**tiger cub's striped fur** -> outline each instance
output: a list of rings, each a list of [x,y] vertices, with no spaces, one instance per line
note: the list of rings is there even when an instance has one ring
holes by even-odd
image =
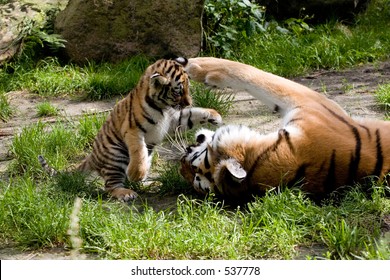
[[[319,200],[339,187],[353,184],[368,176],[376,176],[383,180],[390,171],[390,121],[362,119],[353,119],[337,104],[323,95],[297,83],[244,64],[227,60],[214,58],[194,58],[189,60],[185,68],[191,79],[220,88],[230,88],[247,92],[282,114],[282,127],[277,131],[264,135],[246,127],[229,125],[218,128],[215,132],[203,129],[196,134],[197,143],[188,147],[187,152],[182,158],[181,174],[200,192],[212,191],[234,201],[248,199],[255,195],[263,195],[265,191],[283,184],[288,186],[301,185],[302,190]]]
[[[175,60],[159,60],[147,68],[136,87],[126,97],[116,104],[108,118],[96,136],[92,151],[76,169],[80,171],[97,171],[104,180],[106,190],[114,197],[124,201],[135,198],[137,194],[132,190],[125,187],[126,178],[132,181],[141,181],[146,179],[151,163],[151,157],[154,146],[160,143],[167,133],[174,133],[176,129],[183,130],[190,129],[194,125],[208,122],[217,125],[221,123],[221,116],[213,109],[184,107],[192,104],[189,88],[188,77],[184,70],[182,63],[186,63],[186,59],[180,58]],[[39,155],[39,160],[43,168],[50,173],[55,174],[54,170],[48,165],[43,157]]]

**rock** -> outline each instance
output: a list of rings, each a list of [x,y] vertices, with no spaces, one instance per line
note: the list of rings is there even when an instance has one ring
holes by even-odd
[[[267,14],[271,15],[277,19],[299,18],[305,15],[311,16],[314,15],[314,21],[322,21],[333,17],[341,19],[348,19],[353,17],[358,12],[365,8],[369,0],[292,0],[288,1],[272,0],[256,0],[256,2],[263,6],[266,6]]]
[[[34,29],[38,30],[46,24],[48,19],[48,11],[55,9],[60,9],[69,0],[24,0],[20,1],[11,1],[8,3],[0,6],[0,65],[9,60],[16,54],[20,52],[24,40],[34,32]]]
[[[67,7],[57,17],[55,24],[55,33],[59,34],[67,41],[65,50],[68,57],[75,62],[82,63],[88,60],[99,61],[103,60],[113,62],[121,60],[133,55],[140,54],[156,57],[187,56],[186,57],[196,56],[200,52],[202,31],[201,26],[201,17],[205,0],[173,0],[169,1],[157,0],[70,0]]]
[[[32,21],[38,15],[37,11],[32,9],[30,5],[23,3],[15,2],[11,2],[4,5],[0,5],[0,64],[10,59],[19,51],[22,40],[25,35],[25,30],[24,25],[28,24],[28,21]]]

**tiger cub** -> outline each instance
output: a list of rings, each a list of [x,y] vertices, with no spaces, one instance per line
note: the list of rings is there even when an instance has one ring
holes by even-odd
[[[213,109],[184,107],[192,104],[189,88],[189,79],[183,67],[187,60],[182,57],[175,60],[159,60],[148,67],[135,88],[123,99],[117,103],[95,138],[92,151],[81,163],[76,169],[80,171],[97,171],[105,182],[105,188],[111,196],[123,201],[133,199],[137,196],[136,192],[125,187],[126,178],[132,181],[141,181],[146,179],[151,163],[152,151],[157,144],[161,143],[165,135],[180,130],[190,129],[197,124],[210,123],[218,126],[222,121],[221,116]],[[54,174],[57,172],[48,165],[43,157],[39,155],[39,162],[48,173]]]
[[[358,182],[368,176],[375,176],[389,183],[390,161],[390,121],[351,118],[338,104],[322,95],[302,85],[245,64],[217,58],[191,58],[185,68],[190,78],[217,88],[230,88],[237,91],[246,91],[267,105],[270,109],[280,112],[283,118],[281,128],[269,134],[261,134],[244,126],[229,125],[218,128],[215,132],[202,128],[196,135],[196,144],[189,146],[186,153],[181,160],[181,174],[199,192],[204,193],[210,191],[226,199],[236,201],[247,201],[255,195],[263,195],[267,190],[277,187],[281,184],[289,186],[299,186],[315,200],[320,200],[338,188]]]

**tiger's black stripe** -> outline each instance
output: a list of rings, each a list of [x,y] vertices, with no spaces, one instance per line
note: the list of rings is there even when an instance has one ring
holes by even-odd
[[[295,150],[291,140],[290,135],[288,131],[284,129],[280,129],[282,130],[279,130],[279,134],[280,132],[285,139],[289,148],[294,155],[295,151]]]
[[[119,157],[117,157],[117,155],[112,153],[112,152],[104,143],[103,135],[99,132],[98,137],[99,141],[94,146],[97,152],[93,153],[92,154],[96,156],[98,160],[102,163],[107,163],[107,160],[111,162],[108,163],[115,166],[119,163],[120,164],[128,164],[128,158],[127,160]]]
[[[356,127],[353,127],[351,128],[355,138],[356,143],[355,150],[355,155],[351,155],[351,158],[349,166],[349,171],[348,178],[347,180],[348,184],[352,184],[355,180],[358,169],[358,168],[360,161],[361,144],[361,140],[360,135]]]
[[[204,164],[206,169],[210,169],[211,166],[208,158],[208,149],[206,149],[205,157],[204,160]]]
[[[181,124],[183,114],[183,110],[180,110],[180,112],[178,120],[178,125],[176,126],[180,126]]]
[[[96,152],[91,154],[91,157],[92,161],[95,166],[99,167],[99,169],[104,167],[107,168],[111,167],[110,168],[114,167],[117,168],[121,168],[121,165],[128,165],[129,159],[127,158],[114,158],[112,157],[107,153],[103,155],[101,152]],[[97,150],[101,150],[98,147]]]
[[[133,106],[133,94],[130,95],[129,108],[129,112],[128,110],[129,114],[129,125],[131,129],[132,126],[133,111],[132,113]]]
[[[150,124],[155,125],[157,124],[156,120],[155,122],[154,119],[144,113],[144,114],[141,115],[150,123]]]
[[[291,180],[289,184],[295,184],[301,180],[305,178],[306,172],[306,170],[309,165],[310,164],[302,163],[297,169],[295,173],[295,175],[293,179]]]
[[[134,117],[134,120],[136,125],[139,129],[145,133],[147,133],[147,131],[142,125],[136,117]]]
[[[302,118],[294,118],[290,120],[286,123],[285,127],[286,126],[288,126],[295,122],[302,120]]]
[[[254,173],[254,172],[259,164],[261,162],[265,161],[270,155],[270,153],[276,151],[276,150],[281,143],[284,138],[282,134],[280,133],[278,133],[278,138],[275,143],[264,150],[256,159],[252,165],[251,169],[248,171],[246,179],[250,180]]]
[[[213,180],[212,173],[209,171],[205,173],[204,176],[212,183],[214,183],[214,178]]]
[[[156,145],[157,144],[151,143],[146,145],[148,152],[149,157],[152,153],[153,151],[153,150]]]
[[[191,129],[193,127],[193,123],[191,119],[192,113],[192,112],[190,109],[187,123],[188,128]]]
[[[162,116],[163,114],[163,110],[155,104],[155,103],[152,98],[148,95],[146,95],[145,100],[148,105],[149,106],[160,113]]]
[[[124,142],[119,137],[114,129],[110,129],[110,133],[107,133],[107,139],[110,144],[123,155],[128,156],[128,150]]]
[[[196,152],[192,158],[190,162],[191,164],[200,156],[204,153],[207,152],[207,148],[205,149],[201,152]]]
[[[170,74],[170,73],[174,67],[174,65],[173,65],[169,66],[169,67],[166,72],[166,74]],[[172,75],[176,72],[172,72],[171,75]]]
[[[178,82],[181,77],[181,75],[177,75],[174,80],[177,82],[177,80]]]
[[[142,115],[150,124],[154,125],[158,123],[148,114],[148,113],[146,109],[143,105],[142,103],[141,105],[140,105],[143,112],[142,111]]]
[[[336,181],[336,176],[335,172],[336,168],[336,150],[333,150],[330,161],[329,162],[328,172],[324,182],[324,187],[328,190],[327,193],[329,193],[334,190]]]
[[[365,130],[370,141],[371,141],[372,138],[370,129],[367,127],[363,125],[358,125]]]
[[[167,87],[163,87],[161,91],[159,92],[158,96],[158,100],[163,104],[167,106],[169,106],[168,102],[165,100],[168,98],[167,95],[169,88]]]
[[[328,108],[324,105],[322,104],[323,107],[334,116],[339,120],[348,126],[353,134],[356,142],[355,149],[355,154],[351,156],[350,162],[349,165],[349,170],[347,182],[351,184],[354,182],[358,169],[361,157],[361,146],[362,146],[360,134],[357,128],[351,124],[344,118],[338,114]]]
[[[377,159],[373,173],[373,175],[380,176],[383,168],[383,164],[384,160],[381,142],[380,132],[378,128],[375,133],[376,135],[376,157]]]

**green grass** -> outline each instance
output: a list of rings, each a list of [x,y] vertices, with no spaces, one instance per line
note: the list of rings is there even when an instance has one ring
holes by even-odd
[[[58,116],[59,112],[58,108],[51,104],[50,102],[46,101],[44,102],[42,102],[36,105],[37,115],[40,117]]]
[[[70,248],[71,244],[67,233],[72,205],[76,194],[82,197],[83,205],[79,215],[81,246],[81,253],[94,253],[97,258],[120,259],[290,259],[300,254],[300,248],[315,245],[322,248],[322,252],[313,257],[335,259],[388,259],[390,255],[388,237],[380,237],[380,221],[382,216],[390,212],[389,200],[384,198],[380,189],[375,190],[372,197],[366,197],[358,192],[351,192],[337,207],[330,204],[323,206],[315,205],[297,191],[285,190],[278,194],[270,193],[248,205],[247,209],[227,209],[209,200],[195,200],[185,196],[179,196],[175,210],[155,212],[152,208],[146,205],[139,211],[131,206],[104,200],[100,196],[92,197],[78,187],[86,184],[75,176],[72,180],[46,181],[34,181],[25,176],[18,179],[0,183],[0,216],[1,240],[15,240],[19,246],[26,248],[36,248],[62,246]]]
[[[9,64],[0,70],[0,82],[5,91],[20,90],[25,90],[45,97],[62,96],[68,95],[83,98],[88,98],[94,100],[104,99],[119,95],[125,95],[135,86],[146,67],[151,62],[143,56],[137,56],[117,64],[112,64],[104,63],[100,64],[90,63],[86,66],[82,67],[75,65],[61,65],[57,59],[53,58],[38,61],[37,65],[29,61]]]
[[[193,98],[194,106],[214,109],[219,112],[223,117],[228,114],[233,105],[234,95],[233,93],[225,92],[217,92],[211,89],[205,87],[205,86],[200,84],[192,83],[191,92]]]
[[[60,170],[69,166],[73,161],[78,160],[83,157],[85,149],[91,146],[95,135],[105,119],[105,116],[93,116],[87,119],[87,117],[82,118],[78,123],[66,123],[58,122],[52,125],[45,123],[39,122],[28,127],[24,127],[19,135],[15,136],[11,146],[10,151],[16,160],[11,167],[11,172],[16,174],[21,173],[29,174],[34,176],[43,173],[42,169],[37,160],[38,155],[43,155],[50,164],[56,169]]]
[[[13,140],[11,150],[15,158],[11,179],[0,181],[0,241],[12,241],[22,248],[71,247],[72,243],[68,233],[73,202],[76,197],[81,197],[83,202],[79,215],[80,223],[81,252],[100,258],[119,259],[289,259],[297,258],[354,259],[390,259],[390,237],[381,235],[381,220],[390,214],[390,201],[385,195],[387,187],[374,184],[373,193],[369,195],[353,189],[338,202],[329,201],[317,206],[297,190],[282,189],[278,194],[272,191],[243,208],[228,208],[210,198],[202,200],[191,198],[191,189],[179,175],[177,165],[159,162],[156,168],[155,184],[159,187],[157,196],[178,195],[176,207],[154,212],[152,205],[143,204],[141,208],[109,200],[101,192],[102,180],[91,180],[79,173],[62,173],[50,179],[42,172],[37,160],[37,154],[44,154],[49,163],[60,170],[78,161],[89,147],[93,135],[101,125],[106,116],[86,116],[79,121],[72,123],[36,124],[26,128]],[[301,249],[315,246],[321,250],[315,255],[305,255]],[[149,188],[140,186],[141,197]]]
[[[84,116],[77,121],[60,119],[54,124],[37,123],[23,128],[13,139],[10,150],[14,160],[8,170],[8,175],[0,178],[0,242],[10,242],[26,249],[40,249],[50,247],[72,248],[74,235],[82,239],[81,253],[92,254],[96,258],[121,259],[290,259],[294,258],[323,259],[390,259],[390,233],[382,234],[383,220],[390,216],[390,201],[386,194],[390,187],[374,184],[371,195],[353,189],[337,202],[328,201],[323,205],[316,205],[297,190],[282,190],[277,194],[270,192],[244,207],[232,209],[209,198],[199,200],[192,197],[192,190],[179,175],[178,165],[163,161],[156,153],[154,161],[152,186],[135,186],[140,195],[155,195],[162,199],[166,196],[178,196],[176,206],[160,211],[153,210],[153,205],[124,204],[110,200],[101,192],[102,180],[88,178],[82,174],[62,172],[51,179],[41,169],[36,156],[42,154],[53,167],[59,170],[65,170],[77,164],[90,150],[94,137],[108,115]],[[388,0],[374,0],[365,16],[359,16],[355,25],[347,26],[335,21],[301,33],[266,32],[253,38],[252,44],[243,45],[237,50],[234,58],[280,75],[293,76],[318,68],[340,68],[388,58],[390,42],[389,30],[390,8]],[[7,64],[0,69],[0,118],[6,120],[13,116],[6,93],[15,90],[26,90],[45,97],[60,96],[87,98],[95,100],[126,94],[137,82],[142,72],[151,61],[143,57],[135,57],[118,64],[96,64],[92,62],[85,66],[63,65],[54,57],[34,62],[26,60]],[[194,105],[215,108],[223,114],[228,113],[232,100],[230,95],[215,95],[201,86],[193,86]],[[78,216],[80,229],[70,235],[68,230],[72,227],[71,214],[76,196],[83,202]],[[389,93],[388,85],[382,85],[377,92],[379,102],[386,104]],[[305,253],[306,249],[317,248],[318,252],[314,254]]]
[[[310,31],[306,31],[298,34],[293,32],[285,33],[270,29],[266,32],[252,37],[250,44],[246,43],[241,45],[235,53],[233,58],[271,72],[284,76],[296,76],[315,69],[338,69],[388,58],[390,51],[390,0],[376,0],[371,2],[367,12],[357,17],[355,25],[345,25],[341,22],[334,21],[317,26]]]
[[[390,106],[390,84],[382,84],[384,85],[380,85],[375,92],[376,97],[379,103],[384,106],[386,110],[389,110]]]
[[[6,93],[0,91],[0,121],[6,121],[12,116],[13,112],[12,108],[7,97]]]
[[[209,198],[202,200],[192,198],[192,190],[179,175],[177,165],[163,162],[155,155],[153,191],[149,186],[136,186],[141,197],[152,191],[159,197],[178,195],[176,207],[171,206],[161,211],[153,211],[153,205],[129,205],[109,200],[102,192],[102,180],[90,179],[79,173],[63,172],[52,178],[43,173],[37,159],[38,154],[43,154],[49,163],[57,169],[62,170],[79,162],[88,151],[95,135],[105,119],[106,115],[83,116],[79,121],[58,122],[51,124],[37,123],[25,128],[14,138],[10,150],[15,159],[9,170],[11,179],[0,181],[0,241],[13,242],[18,246],[31,249],[53,247],[72,248],[72,242],[68,233],[73,202],[76,197],[81,197],[83,203],[79,215],[80,230],[77,236],[82,240],[80,253],[94,254],[94,258],[125,259],[289,259],[297,258],[354,259],[390,259],[390,237],[381,235],[382,220],[390,215],[390,201],[385,194],[386,186],[373,185],[373,192],[369,195],[356,190],[351,191],[340,201],[316,205],[297,190],[281,190],[278,194],[271,192],[242,208],[229,208]],[[316,254],[307,255],[303,249],[312,247],[321,248]]]

